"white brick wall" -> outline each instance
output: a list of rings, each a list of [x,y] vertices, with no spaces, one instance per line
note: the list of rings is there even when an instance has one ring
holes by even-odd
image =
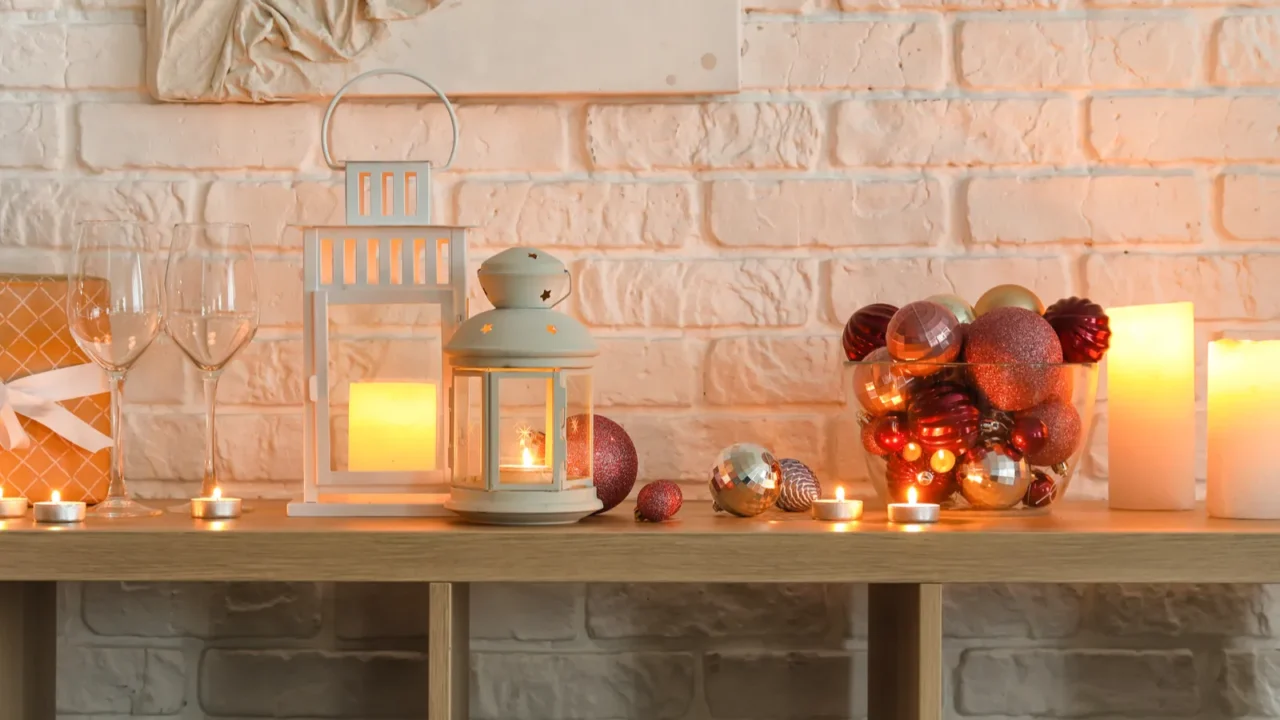
[[[472,237],[476,258],[519,243],[552,247],[578,274],[571,308],[602,339],[599,408],[628,427],[640,448],[642,476],[686,479],[694,496],[711,454],[733,440],[756,439],[807,461],[826,479],[856,480],[866,475],[841,393],[835,335],[857,305],[953,291],[974,298],[993,283],[1022,282],[1049,300],[1076,292],[1108,304],[1194,299],[1204,336],[1226,327],[1280,328],[1280,6],[1273,0],[745,0],[743,94],[729,98],[513,98],[462,105],[463,140],[455,170],[436,177],[439,218],[481,226]],[[58,269],[75,220],[108,217],[249,221],[260,253],[263,332],[222,383],[221,450],[229,480],[244,495],[287,496],[298,490],[301,270],[297,224],[339,221],[341,180],[320,161],[318,106],[158,106],[146,100],[140,0],[0,0],[0,268]],[[860,589],[550,586],[477,591],[476,717],[500,719],[857,717],[864,699]],[[68,586],[60,713],[66,717],[402,717],[421,705],[421,597],[405,586]],[[1271,687],[1280,681],[1272,589],[1248,586],[1176,588],[972,586],[948,591],[950,715],[990,718],[1280,716]],[[128,387],[129,468],[144,495],[174,495],[194,488],[202,429],[198,382],[180,354],[163,341],[145,358]],[[442,157],[449,130],[438,106],[369,103],[345,106],[335,119],[336,154],[371,159]],[[392,325],[376,342],[343,345],[351,362],[398,364],[415,351],[402,330],[425,323],[410,313],[368,311],[348,317],[360,326]],[[1075,493],[1105,492],[1106,455],[1096,443]],[[272,706],[281,684],[297,689]]]

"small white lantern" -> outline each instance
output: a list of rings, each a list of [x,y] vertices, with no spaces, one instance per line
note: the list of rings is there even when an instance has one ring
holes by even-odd
[[[345,170],[346,226],[305,228],[304,235],[304,371],[306,378],[304,432],[304,498],[288,507],[291,516],[405,516],[448,515],[443,506],[449,481],[447,424],[448,366],[442,347],[466,315],[466,241],[464,228],[431,224],[430,162],[333,162],[329,147],[329,122],[338,103],[352,84],[372,75],[400,74],[424,83],[445,103],[453,128],[453,146],[445,169],[452,163],[458,144],[458,126],[453,107],[441,92],[423,79],[395,70],[377,70],[355,77],[334,96],[323,119],[321,148],[330,167]],[[348,353],[358,359],[336,368],[331,346],[331,310],[339,306],[408,306],[414,305],[438,308],[441,351],[435,362],[430,356],[403,363],[394,377],[380,377],[361,352]],[[369,342],[363,338],[352,338],[349,343]]]
[[[511,248],[485,261],[477,274],[483,290],[495,307],[464,322],[444,349],[452,367],[451,427],[454,440],[452,491],[446,507],[473,522],[508,525],[570,524],[603,508],[592,481],[592,365],[599,348],[583,324],[553,308],[570,295],[573,282],[563,263],[538,249]]]

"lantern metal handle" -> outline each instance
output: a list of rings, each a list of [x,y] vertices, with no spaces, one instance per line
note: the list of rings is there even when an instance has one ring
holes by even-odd
[[[397,75],[417,81],[431,90],[442,102],[449,115],[452,131],[452,145],[447,161],[440,169],[448,169],[454,161],[460,141],[459,123],[454,106],[443,92],[435,85],[423,78],[410,72],[394,69],[376,69],[359,74],[341,87],[331,100],[324,115],[322,126],[322,150],[325,161],[332,169],[341,170],[345,168],[345,162],[335,162],[332,157],[329,145],[330,127],[332,116],[338,104],[350,88],[359,81],[366,78],[384,75]]]
[[[573,288],[573,277],[569,270],[566,268],[564,272],[568,278],[568,284],[566,292],[549,307],[554,308],[560,304],[572,294]]]

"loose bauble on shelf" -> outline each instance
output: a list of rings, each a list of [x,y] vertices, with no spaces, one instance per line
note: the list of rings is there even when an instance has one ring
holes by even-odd
[[[715,510],[725,512],[742,517],[752,517],[762,513],[775,505],[779,498],[782,470],[780,463],[768,449],[752,443],[739,443],[722,450],[710,472],[710,488]]]
[[[876,489],[886,502],[903,502],[913,487],[922,501],[940,503],[945,509],[998,511],[1043,509],[1062,497],[1084,447],[1092,417],[1097,378],[1096,362],[1104,357],[1111,336],[1106,312],[1088,299],[1068,298],[1046,306],[1034,292],[1019,285],[1003,285],[990,289],[972,306],[958,295],[938,295],[904,304],[885,323],[883,339],[874,331],[890,304],[878,304],[858,310],[846,325],[842,343],[851,362],[851,395],[859,411],[860,438]]]
[[[781,472],[780,492],[777,507],[788,512],[805,512],[810,509],[814,501],[821,496],[821,487],[814,473],[805,463],[795,459],[787,458],[779,461]]]
[[[584,415],[574,415],[567,420],[568,471],[571,476],[591,475],[598,496],[604,505],[596,514],[607,512],[627,498],[634,486],[638,475],[638,454],[632,439],[621,425],[603,415],[595,415],[591,435],[593,446],[592,462],[589,473],[585,455],[587,427]]]
[[[642,487],[637,496],[637,501],[634,514],[637,521],[646,522],[663,522],[674,517],[681,508],[683,501],[682,489],[674,482],[667,480],[659,480],[648,483]]]

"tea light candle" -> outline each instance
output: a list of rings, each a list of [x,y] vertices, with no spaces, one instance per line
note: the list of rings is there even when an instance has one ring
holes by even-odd
[[[239,498],[223,497],[220,488],[215,487],[211,497],[203,497],[193,498],[191,502],[191,514],[193,518],[198,519],[219,520],[240,517],[243,501]]]
[[[17,518],[24,517],[28,508],[28,500],[24,497],[4,497],[4,490],[0,486],[0,518]]]
[[[843,487],[837,487],[834,499],[817,499],[813,501],[811,510],[813,518],[817,520],[836,522],[842,522],[860,519],[863,511],[863,502],[859,500],[846,500]]]
[[[892,503],[888,505],[888,517],[890,522],[900,524],[936,523],[939,519],[940,513],[940,505],[933,503],[924,503],[918,502],[918,493],[916,487],[909,487],[907,491],[907,503]]]
[[[73,523],[82,522],[86,515],[86,503],[76,501],[61,501],[60,491],[54,490],[51,495],[51,499],[47,501],[34,503],[34,514],[36,522],[47,523]]]

